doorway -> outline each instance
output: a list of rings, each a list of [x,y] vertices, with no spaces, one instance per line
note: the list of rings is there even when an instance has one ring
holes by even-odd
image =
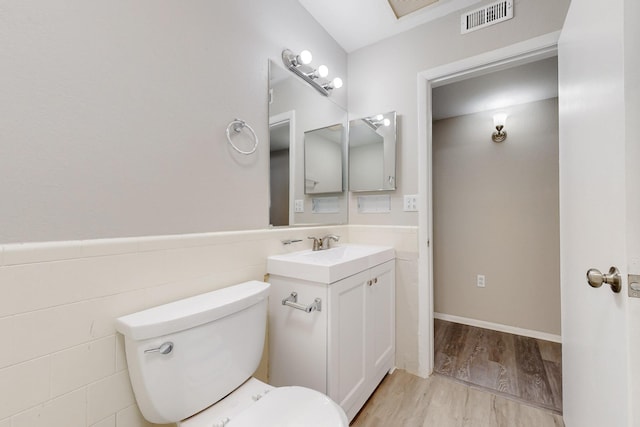
[[[557,60],[555,56],[432,88],[432,149],[434,285],[434,372],[557,412],[562,412],[560,321],[560,273],[558,149],[558,101]],[[501,115],[500,133],[493,128],[495,115]],[[531,271],[544,272],[544,281]]]
[[[432,125],[432,88],[463,80],[468,78],[555,56],[559,33],[552,33],[501,49],[422,72],[418,76],[418,92],[419,102],[418,106],[419,136],[419,189],[420,199],[419,222],[419,254],[421,261],[419,265],[419,309],[418,318],[419,339],[418,348],[420,360],[419,373],[426,377],[434,371],[434,330],[433,245],[433,213],[432,206],[433,190],[431,177],[433,156]]]

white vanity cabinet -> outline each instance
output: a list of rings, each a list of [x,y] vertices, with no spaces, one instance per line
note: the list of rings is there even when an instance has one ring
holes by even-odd
[[[276,386],[297,385],[309,387],[325,393],[342,407],[351,421],[383,378],[395,365],[395,259],[391,259],[330,283],[324,283],[272,274],[270,280],[272,287],[269,306],[270,383]],[[316,298],[321,299],[321,309],[308,312],[282,304],[282,300],[290,296],[293,291],[297,296],[297,303],[306,306],[313,303]]]

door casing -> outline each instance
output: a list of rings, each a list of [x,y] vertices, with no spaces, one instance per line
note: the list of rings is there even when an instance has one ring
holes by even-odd
[[[434,365],[433,306],[433,247],[431,243],[433,238],[432,183],[432,103],[431,94],[432,88],[462,80],[478,75],[493,72],[557,55],[557,44],[561,32],[557,31],[499,49],[420,72],[417,77],[418,91],[418,165],[419,176],[418,251],[419,256],[418,283],[418,374],[424,378],[432,374]]]

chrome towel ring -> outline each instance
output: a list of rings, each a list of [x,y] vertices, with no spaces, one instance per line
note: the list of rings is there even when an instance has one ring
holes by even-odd
[[[230,122],[226,129],[226,133],[227,139],[232,148],[240,154],[249,155],[255,152],[257,148],[258,144],[258,139],[254,130],[244,121],[237,118]],[[251,149],[246,151],[239,148],[235,145],[231,138],[231,130],[233,130],[236,134],[241,132],[246,127],[250,132],[254,141],[254,145]]]

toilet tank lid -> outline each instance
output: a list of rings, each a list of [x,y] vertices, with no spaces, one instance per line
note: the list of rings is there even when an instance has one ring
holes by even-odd
[[[142,340],[170,334],[192,328],[224,317],[256,304],[267,298],[270,284],[258,281],[249,281],[243,283],[158,306],[121,317],[116,319],[116,330],[127,337],[134,340]]]

